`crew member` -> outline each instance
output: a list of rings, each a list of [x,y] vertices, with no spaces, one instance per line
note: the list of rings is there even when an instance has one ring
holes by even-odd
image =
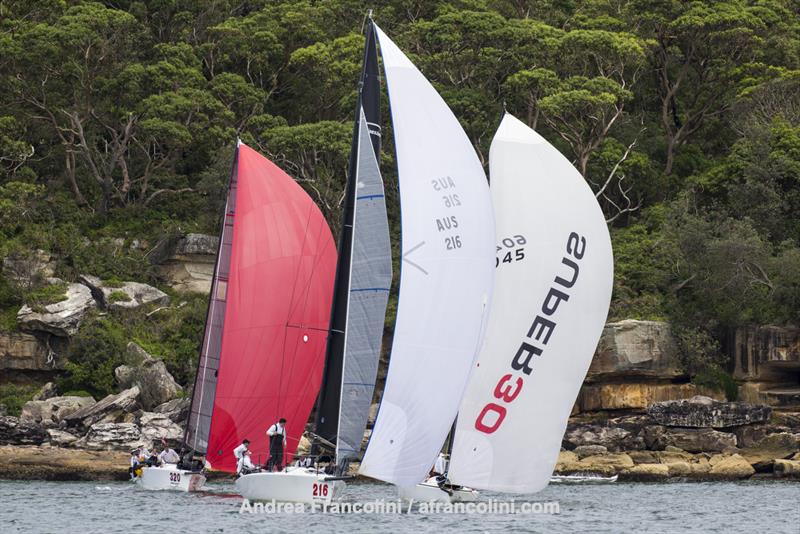
[[[283,462],[284,448],[286,445],[286,433],[285,429],[286,419],[282,417],[278,422],[272,425],[267,431],[267,435],[269,439],[269,450],[270,456],[266,467],[267,471],[271,471],[275,470],[280,471],[283,469]]]
[[[166,441],[162,441],[163,449],[161,453],[159,453],[158,458],[159,465],[170,464],[177,464],[180,460],[180,456],[171,448],[167,445]]]
[[[235,457],[237,461],[236,473],[241,474],[244,463],[245,453],[248,452],[249,445],[250,443],[248,439],[244,439],[240,445],[235,448],[233,452]]]

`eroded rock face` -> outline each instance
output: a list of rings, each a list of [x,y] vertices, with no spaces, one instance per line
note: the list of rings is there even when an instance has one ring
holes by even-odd
[[[574,424],[570,423],[563,439],[564,448],[573,449],[583,446],[600,445],[613,452],[636,450],[645,448],[645,443],[636,433],[618,426],[605,426],[597,424]]]
[[[69,447],[74,445],[80,439],[79,436],[63,430],[51,428],[47,430],[49,441],[52,445],[59,447]]]
[[[47,435],[44,428],[41,424],[35,422],[23,420],[19,418],[11,416],[0,416],[0,445],[39,445],[47,439]]]
[[[179,240],[173,252],[163,263],[159,268],[160,274],[165,277],[172,288],[179,291],[197,292],[207,294],[210,290],[216,258],[219,237],[201,234],[187,234],[183,239]]]
[[[696,396],[689,399],[654,403],[648,409],[648,413],[657,423],[667,426],[702,428],[724,428],[744,425],[768,421],[772,412],[771,407],[740,402],[720,402],[704,396]]]
[[[106,423],[110,420],[117,421],[125,416],[125,414],[132,414],[139,406],[139,395],[141,391],[135,386],[116,394],[109,395],[94,404],[80,409],[75,412],[68,415],[63,418],[67,425],[88,428],[98,423]]]
[[[161,305],[168,305],[170,300],[168,295],[159,289],[143,283],[129,281],[121,283],[118,287],[107,284],[97,277],[89,275],[80,275],[79,280],[90,289],[92,294],[100,303],[103,308],[110,309],[134,309],[146,304]]]
[[[587,376],[587,381],[593,381],[637,377],[670,379],[683,375],[678,364],[677,346],[669,324],[664,322],[654,321],[625,320],[606,324]]]
[[[735,448],[737,445],[737,440],[735,435],[730,433],[722,432],[707,428],[696,429],[694,428],[666,428],[665,431],[653,439],[650,448],[660,450],[664,449],[669,446],[677,447],[688,452],[721,452],[726,450]]]
[[[28,333],[16,332],[8,334],[0,334],[0,371],[6,370],[21,371],[50,371],[63,369],[65,362],[64,358],[59,358],[55,352],[51,350],[46,341],[48,334],[36,336]]]
[[[67,299],[56,303],[45,306],[41,312],[34,311],[30,306],[24,305],[17,314],[17,320],[19,327],[23,330],[31,332],[48,332],[57,336],[66,337],[74,335],[89,311],[97,306],[88,286],[73,283],[68,286],[66,293]]]
[[[20,417],[23,420],[39,423],[45,426],[53,426],[57,425],[67,416],[83,408],[91,406],[95,404],[95,400],[90,397],[68,396],[54,397],[44,400],[35,400],[29,401],[23,405]]]
[[[75,442],[76,446],[92,450],[130,450],[146,444],[138,426],[133,423],[98,423],[91,426],[86,436]]]
[[[734,377],[741,380],[748,380],[778,383],[796,383],[796,377],[800,367],[800,327],[760,326],[737,328],[733,350],[733,357],[735,365]]]
[[[145,440],[149,443],[160,442],[163,438],[170,442],[179,441],[183,435],[183,431],[182,427],[171,420],[165,413],[143,412],[139,419],[139,425],[142,437]]]
[[[163,361],[154,358],[136,344],[131,342],[126,350],[130,360],[140,362],[135,365],[124,365],[116,368],[114,372],[118,383],[123,388],[137,387],[140,392],[140,403],[145,410],[152,410],[156,407],[175,398],[182,392],[182,387],[178,384],[167,370]]]
[[[579,405],[582,412],[588,412],[608,410],[642,410],[656,402],[680,399],[685,399],[706,391],[693,384],[627,383],[617,384],[587,384],[582,387],[578,400]]]
[[[153,412],[166,415],[170,420],[183,426],[188,420],[189,412],[191,401],[189,398],[178,398],[164,403],[154,408]]]
[[[759,470],[766,468],[771,467],[773,460],[780,459],[789,459],[800,450],[800,441],[799,437],[787,432],[771,434],[765,437],[757,443],[749,447],[742,449],[741,454],[747,461]]]

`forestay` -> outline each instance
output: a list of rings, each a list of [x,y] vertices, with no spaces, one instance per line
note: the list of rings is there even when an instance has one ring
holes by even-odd
[[[403,486],[415,485],[427,474],[452,424],[483,334],[494,278],[492,259],[495,235],[491,201],[485,175],[470,141],[445,102],[420,72],[388,37],[376,26],[387,80],[397,156],[401,205],[402,251],[399,303],[387,379],[377,419],[360,470],[361,474]]]
[[[610,238],[602,212],[589,186],[568,160],[538,134],[517,119],[506,114],[490,148],[491,193],[496,216],[497,244],[495,291],[486,338],[460,408],[449,474],[451,482],[488,490],[522,493],[536,492],[546,486],[555,466],[568,418],[592,358],[607,315],[613,283],[613,262]]]

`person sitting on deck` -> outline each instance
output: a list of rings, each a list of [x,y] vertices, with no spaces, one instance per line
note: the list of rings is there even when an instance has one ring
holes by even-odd
[[[250,442],[248,439],[244,439],[241,444],[234,449],[233,453],[237,461],[236,472],[237,474],[241,474],[244,464],[244,460],[249,447]]]
[[[286,419],[282,417],[278,422],[274,424],[268,429],[267,434],[269,438],[269,450],[270,456],[266,466],[266,471],[271,471],[275,470],[280,471],[283,469],[283,462],[284,448],[286,445],[286,433],[285,429]]]
[[[251,459],[251,451],[247,450],[244,454],[242,461],[242,467],[241,474],[247,474],[259,472],[262,470],[253,463]]]
[[[133,480],[137,478],[139,473],[141,472],[141,468],[139,458],[140,451],[137,449],[131,451],[131,454],[129,472],[130,478]]]

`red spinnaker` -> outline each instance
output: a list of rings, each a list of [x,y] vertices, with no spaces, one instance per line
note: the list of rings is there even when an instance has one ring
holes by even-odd
[[[322,376],[337,254],[329,226],[315,203],[295,181],[273,163],[242,143],[238,149],[236,196],[230,269],[225,298],[226,302],[220,366],[206,458],[215,470],[235,471],[236,463],[232,450],[246,438],[250,440],[253,462],[265,462],[268,457],[267,428],[283,416],[287,419],[287,459],[294,453],[318,393]]]

